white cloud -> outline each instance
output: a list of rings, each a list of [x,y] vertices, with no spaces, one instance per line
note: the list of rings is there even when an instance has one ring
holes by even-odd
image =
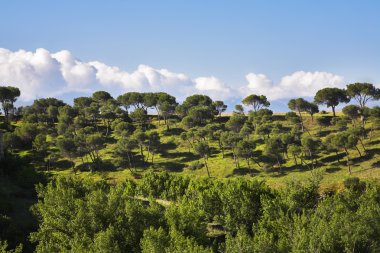
[[[234,96],[234,91],[229,87],[215,77],[211,76],[212,77],[201,77],[194,79],[195,84],[195,88],[202,93],[207,94],[216,100],[224,100],[228,98],[230,98]]]
[[[243,95],[249,93],[262,94],[267,96],[271,100],[299,97],[312,97],[320,89],[327,87],[344,87],[343,78],[344,77],[326,72],[313,72],[297,71],[290,75],[284,76],[277,85],[263,74],[257,74],[251,73],[245,76],[248,83],[246,86],[240,88],[240,93]]]
[[[104,63],[97,61],[84,62],[76,58],[71,52],[64,50],[55,53],[51,53],[44,49],[38,49],[34,52],[30,52],[23,50],[13,52],[9,50],[0,48],[0,84],[16,86],[21,89],[21,100],[28,101],[41,97],[58,96],[72,92],[85,92],[87,94],[100,89],[106,90],[115,95],[130,91],[162,91],[167,92],[176,96],[181,100],[187,96],[195,93],[199,93],[208,95],[215,99],[227,99],[233,96],[232,89],[214,77],[198,77],[193,79],[181,73],[175,73],[165,69],[156,69],[146,65],[139,65],[137,69],[131,73],[114,66],[110,66]]]
[[[216,100],[239,100],[249,94],[264,94],[271,100],[313,96],[320,89],[326,87],[343,87],[343,77],[327,72],[309,72],[299,71],[283,77],[277,85],[264,74],[250,73],[246,75],[247,84],[243,87],[237,88],[232,88],[214,76],[192,78],[182,73],[175,73],[165,69],[158,69],[145,65],[139,65],[136,70],[131,72],[97,61],[84,62],[78,59],[71,52],[64,50],[54,53],[41,48],[33,52],[22,50],[13,52],[9,50],[0,48],[0,85],[11,85],[21,88],[21,101],[30,101],[36,98],[54,96],[60,96],[67,93],[78,92],[88,95],[97,90],[106,90],[115,96],[130,91],[151,92],[163,91],[174,95],[181,101],[187,96],[194,94],[205,94]]]

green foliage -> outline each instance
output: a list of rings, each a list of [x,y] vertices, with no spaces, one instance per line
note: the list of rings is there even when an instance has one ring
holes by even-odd
[[[8,245],[7,241],[4,242],[0,241],[0,253],[20,253],[24,250],[23,249],[22,245],[17,246],[15,249],[11,250],[8,249]]]
[[[60,177],[45,186],[40,185],[37,189],[39,197],[43,198],[34,206],[33,210],[40,222],[39,230],[31,234],[31,240],[37,244],[36,252],[69,251],[81,251],[112,252],[138,251],[140,247],[139,243],[145,229],[150,226],[160,226],[163,209],[153,204],[145,208],[141,201],[135,199],[129,195],[127,183],[111,188],[103,184],[99,184],[88,181],[83,182],[77,179]]]
[[[162,172],[158,173],[152,171],[145,174],[141,181],[138,188],[138,192],[142,195],[146,197],[151,197],[164,199],[171,200],[176,200],[180,197],[184,195],[187,188],[190,180],[186,177],[177,176],[170,174],[166,172]]]
[[[360,108],[364,108],[368,102],[372,100],[376,100],[380,99],[380,89],[375,87],[373,84],[367,83],[354,83],[347,85],[347,95],[356,100],[360,107]]]
[[[9,119],[9,115],[11,111],[12,112],[14,108],[14,103],[20,95],[20,91],[17,87],[7,86],[0,86],[0,101],[3,112],[6,119],[7,120]]]
[[[334,118],[336,116],[335,107],[339,105],[341,103],[347,103],[351,100],[350,99],[347,95],[346,91],[342,89],[336,88],[332,88],[329,87],[318,90],[314,98],[315,103],[319,104],[323,104],[327,106],[332,108]]]
[[[255,181],[241,180],[237,180],[239,181],[226,183],[222,192],[220,196],[221,201],[223,204],[222,208],[223,212],[225,227],[230,231],[236,231],[242,226],[249,230],[254,222],[258,220],[261,214],[261,199],[264,195],[269,194],[269,189],[261,182]]]
[[[246,97],[242,100],[242,102],[244,105],[251,106],[253,107],[253,111],[256,112],[262,108],[264,107],[268,107],[270,106],[270,102],[267,100],[266,96],[262,95],[257,95],[253,94]]]

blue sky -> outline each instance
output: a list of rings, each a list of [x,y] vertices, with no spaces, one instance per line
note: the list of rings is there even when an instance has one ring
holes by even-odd
[[[290,95],[297,96],[309,96],[307,92],[296,93],[297,89],[273,90],[277,85],[281,85],[284,76],[289,76],[291,85],[308,80],[312,83],[298,89],[318,89],[313,82],[325,82],[327,86],[335,85],[340,86],[356,81],[366,81],[380,85],[380,14],[380,2],[376,1],[325,0],[315,1],[302,0],[278,1],[175,1],[123,1],[119,0],[103,1],[40,1],[0,1],[1,10],[0,21],[0,47],[14,53],[21,49],[35,54],[37,48],[42,48],[52,54],[67,49],[72,56],[84,63],[95,61],[111,66],[116,66],[126,73],[134,73],[140,64],[156,70],[166,69],[172,73],[184,73],[188,78],[183,86],[178,86],[179,90],[192,85],[196,86],[198,91],[217,97],[219,89],[232,96],[224,95],[220,97],[232,103],[238,101],[245,93],[280,93],[272,97],[275,105],[288,99]],[[92,89],[101,88],[119,92],[127,91],[135,87],[151,89],[152,84],[130,83],[126,84],[112,78],[113,82],[120,84],[116,88],[107,81],[107,85],[97,79],[92,81],[97,84],[91,88],[90,84],[75,90],[66,88],[59,95],[65,98]],[[0,66],[0,77],[8,83],[12,81],[29,92],[25,83],[17,84],[41,74],[18,78],[6,76]],[[256,84],[250,85],[246,77],[249,73],[266,76],[250,80]],[[210,79],[196,79],[201,77],[217,79],[210,89],[206,87]],[[26,100],[36,97],[51,95],[41,90],[41,94],[31,94]],[[175,85],[169,80],[170,85],[159,84],[176,93]],[[32,88],[45,87],[47,81],[38,79],[40,83]],[[58,80],[59,85],[67,85],[58,76],[47,80]],[[261,89],[267,78],[270,82],[271,88]],[[302,70],[307,77],[292,75]],[[51,83],[53,91],[59,88]],[[68,85],[73,88],[75,82]]]

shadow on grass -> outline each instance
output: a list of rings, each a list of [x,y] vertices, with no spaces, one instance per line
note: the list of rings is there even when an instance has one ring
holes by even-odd
[[[352,159],[350,160],[354,163],[358,163],[363,162],[369,160],[373,158],[375,154],[379,154],[380,152],[380,148],[378,149],[368,149],[365,154],[362,154],[361,158],[360,156]]]
[[[182,172],[185,166],[184,164],[173,162],[160,162],[159,165],[161,169],[170,172]]]
[[[72,168],[74,163],[72,161],[65,159],[57,161],[53,164],[54,170],[65,170],[70,169]]]
[[[371,166],[374,168],[380,168],[380,161],[376,161],[378,162],[374,162]]]
[[[374,140],[369,142],[368,143],[367,145],[369,146],[372,145],[376,145],[380,144],[380,140]]]
[[[343,153],[337,153],[339,154],[335,154],[327,156],[319,160],[323,163],[328,163],[335,162],[339,160],[342,160],[345,156],[345,154]]]
[[[325,137],[333,132],[330,130],[322,130],[318,132],[317,135],[319,137]]]
[[[366,151],[368,155],[371,155],[371,157],[375,157],[373,156],[378,155],[380,154],[380,148],[370,148],[372,149],[367,149],[367,151]]]
[[[341,170],[341,168],[339,167],[334,167],[336,166],[332,167],[326,168],[325,172],[328,173],[333,173]]]
[[[166,136],[171,136],[175,135],[177,136],[181,134],[183,131],[184,133],[184,129],[180,128],[172,128],[168,130],[164,130],[163,133]]]
[[[199,158],[198,156],[191,152],[179,152],[180,156],[182,157],[184,157],[179,160],[181,162],[188,162],[198,160]]]
[[[222,152],[220,150],[213,147],[210,148],[210,153],[211,153],[210,157],[214,157],[218,155],[218,154]]]
[[[256,175],[260,173],[260,171],[253,168],[249,169],[250,168],[241,168],[237,169],[235,168],[232,173],[232,175]]]
[[[168,152],[166,151],[172,150],[177,148],[177,145],[173,142],[169,142],[167,143],[162,143],[160,146],[160,153],[164,154]]]

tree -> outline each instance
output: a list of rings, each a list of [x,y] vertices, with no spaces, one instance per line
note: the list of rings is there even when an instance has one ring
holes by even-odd
[[[298,164],[297,158],[301,157],[301,164],[302,162],[302,154],[301,156],[302,151],[301,147],[299,145],[295,144],[290,144],[288,148],[288,151],[292,156],[294,160],[295,165],[299,165]]]
[[[28,121],[26,122],[40,123],[44,123],[48,125],[53,125],[55,121],[56,123],[57,117],[57,111],[55,111],[61,107],[67,105],[61,100],[59,100],[55,98],[43,98],[39,99],[35,99],[32,105],[33,106],[25,107],[22,113],[23,115],[23,120]]]
[[[127,136],[133,133],[134,129],[133,125],[124,121],[121,121],[115,120],[112,124],[111,126],[115,135],[119,137]]]
[[[358,137],[348,132],[342,132],[335,134],[331,140],[333,145],[339,150],[344,150],[345,154],[346,152],[348,171],[349,169],[349,174],[351,174],[351,163],[349,155],[349,149],[355,147],[356,147],[358,141]]]
[[[361,110],[359,106],[355,105],[346,105],[342,110],[343,114],[350,119],[351,119],[353,125],[355,126],[355,122],[358,117],[359,119],[360,113]]]
[[[325,116],[321,117],[319,117],[316,119],[317,123],[320,127],[319,132],[321,132],[322,128],[327,127],[331,125],[331,117]]]
[[[115,153],[118,157],[119,161],[119,165],[121,166],[125,165],[125,158],[126,158],[128,169],[133,173],[135,172],[131,169],[135,169],[134,159],[133,150],[137,147],[137,143],[135,139],[131,138],[128,138],[123,136],[123,137],[118,140],[116,146]]]
[[[285,114],[285,118],[291,123],[295,125],[299,125],[301,122],[300,117],[296,114],[298,113],[296,113],[292,111],[293,112],[288,112]]]
[[[2,137],[3,137],[2,142],[3,140],[3,145],[5,150],[9,150],[10,151],[14,149],[19,146],[20,140],[18,136],[13,132],[5,132]],[[1,141],[1,132],[0,134],[0,143]],[[1,147],[1,143],[0,145]]]
[[[358,102],[360,108],[364,108],[368,102],[372,100],[376,100],[380,99],[380,89],[376,88],[373,84],[367,83],[354,83],[347,85],[347,95],[354,99]]]
[[[275,159],[279,168],[280,172],[282,171],[282,163],[283,159],[282,155],[284,152],[284,147],[282,142],[280,138],[272,137],[274,138],[268,138],[265,143],[266,144],[264,152],[264,154],[270,157]]]
[[[136,129],[138,130],[135,130],[132,136],[133,139],[135,139],[140,150],[140,154],[142,157],[142,161],[145,161],[144,150],[145,144],[146,146],[147,134],[145,132],[140,129]]]
[[[295,99],[291,99],[288,103],[288,105],[289,109],[290,109],[297,112],[299,115],[301,121],[301,125],[302,131],[304,131],[304,127],[303,120],[301,112],[306,111],[309,105],[309,102],[308,102],[302,98],[299,98]]]
[[[254,155],[254,151],[256,147],[256,143],[250,140],[242,140],[237,143],[236,151],[238,156],[243,158],[246,159],[247,163],[249,169],[251,169],[250,163],[250,159],[253,159]],[[256,164],[258,164],[260,167],[260,164],[254,160]]]
[[[159,132],[153,131],[147,134],[147,136],[146,145],[148,153],[146,160],[147,162],[149,158],[149,154],[150,152],[152,156],[151,159],[152,164],[154,161],[154,154],[159,150],[160,144],[160,137],[158,133]]]
[[[17,87],[7,86],[0,86],[0,101],[5,117],[5,118],[8,122],[9,117],[9,113],[14,107],[14,103],[20,95],[20,91]]]
[[[142,94],[143,102],[144,109],[147,110],[149,108],[155,108],[157,111],[157,106],[159,98],[159,97],[157,93],[147,92],[149,93],[144,93]],[[159,113],[158,110],[157,113]]]
[[[176,111],[180,116],[180,117],[184,117],[188,115],[190,110],[195,107],[201,106],[204,107],[208,107],[210,111],[210,112],[213,116],[216,110],[212,100],[209,96],[197,94],[187,97],[185,100],[181,105],[177,106]]]
[[[41,132],[39,128],[38,124],[34,123],[24,123],[15,129],[15,133],[25,145],[30,145],[34,139],[37,135],[37,134]]]
[[[236,106],[235,104],[235,109],[233,113],[233,114],[238,115],[244,115],[244,109],[242,105],[241,104],[237,104]]]
[[[108,92],[104,91],[97,91],[92,94],[92,99],[96,102],[100,104],[103,104],[107,102],[108,100],[113,99],[111,95]]]
[[[324,88],[318,91],[315,96],[314,98],[314,102],[318,104],[323,104],[327,106],[327,107],[331,107],[333,112],[333,117],[337,117],[336,116],[335,108],[341,103],[347,103],[351,100],[344,89],[334,88],[327,87],[329,88]]]
[[[120,118],[124,118],[124,114],[122,110],[120,108],[118,104],[115,100],[111,99],[108,99],[100,108],[100,116],[103,120],[104,124],[106,127],[106,131],[105,136],[108,136],[109,131],[111,124],[115,119]]]
[[[226,128],[235,133],[239,133],[241,130],[246,120],[245,116],[238,114],[234,114],[236,115],[231,116],[227,122],[226,123]]]
[[[99,150],[101,150],[104,146],[104,139],[100,133],[92,133],[94,134],[90,134],[85,137],[85,141],[89,156],[95,166],[96,169],[99,169],[99,167],[101,159],[99,155]]]
[[[210,177],[210,174],[208,165],[207,161],[209,156],[210,156],[211,152],[211,150],[209,146],[206,142],[198,142],[194,147],[195,152],[204,159],[205,166],[207,170],[208,177]]]
[[[223,132],[221,135],[222,142],[224,147],[226,147],[230,148],[233,154],[233,158],[235,163],[235,167],[238,169],[240,168],[239,161],[239,157],[236,150],[238,142],[242,139],[241,138],[239,135],[239,134],[232,132]]]
[[[141,93],[135,92],[128,92],[118,97],[118,101],[128,110],[129,107],[132,106],[136,109],[139,108],[143,108],[143,96]]]
[[[255,130],[256,134],[260,136],[261,138],[265,140],[265,139],[270,137],[271,129],[272,129],[270,124],[266,123],[267,124],[262,124],[257,126]]]
[[[46,135],[44,134],[38,134],[34,139],[32,145],[34,149],[35,150],[40,153],[45,154],[47,152],[48,146],[49,146],[47,141],[46,140]]]
[[[132,120],[140,125],[141,129],[146,124],[148,117],[144,109],[142,108],[138,108],[129,114],[129,115]]]
[[[319,110],[318,105],[317,105],[313,103],[307,103],[305,109],[306,112],[311,116],[312,122],[314,122],[314,118],[313,116],[314,114],[319,112]]]
[[[207,123],[208,121],[213,119],[214,117],[214,113],[215,111],[208,106],[197,106],[190,108],[188,111],[188,117],[189,117],[193,120],[193,124],[197,126],[203,125]]]
[[[59,107],[58,110],[58,122],[57,126],[58,134],[65,134],[63,133],[68,132],[72,131],[75,134],[74,119],[77,114],[77,110],[76,110],[69,105],[64,105],[66,106]]]
[[[308,135],[304,135],[301,139],[301,144],[306,153],[308,154],[309,158],[311,161],[312,168],[314,169],[316,161],[316,153],[320,145],[320,140],[313,138],[312,137]]]
[[[252,106],[254,111],[255,112],[264,107],[268,107],[270,106],[270,102],[267,100],[266,96],[262,95],[257,95],[253,94],[246,97],[242,100],[242,103],[247,106]]]
[[[373,131],[380,126],[380,107],[378,106],[374,106],[370,111],[371,126],[370,137],[371,139]]]
[[[250,139],[249,138],[249,137],[253,132],[254,129],[253,128],[249,122],[245,122],[241,129],[240,130],[239,134],[244,138]]]
[[[158,100],[156,109],[158,114],[158,120],[160,120],[161,115],[164,119],[165,125],[167,126],[167,130],[169,130],[169,121],[168,119],[173,115],[178,104],[176,101],[176,98],[166,93],[159,93],[158,96]]]
[[[75,144],[74,139],[69,137],[70,136],[63,136],[63,137],[56,140],[56,144],[59,150],[63,156],[69,158],[69,161],[70,159],[72,166],[72,168],[75,172],[75,164],[73,160],[77,155],[77,148]]]
[[[226,103],[225,105],[223,101],[218,101],[220,100],[216,101],[213,102],[216,109],[218,113],[218,116],[221,117],[221,115],[225,110],[226,112],[227,107]]]

